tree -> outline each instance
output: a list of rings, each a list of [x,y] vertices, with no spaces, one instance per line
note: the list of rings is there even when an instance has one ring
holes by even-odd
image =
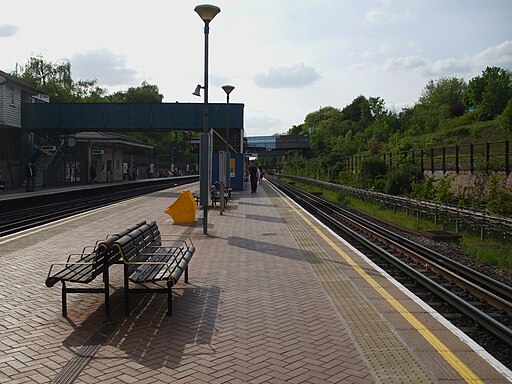
[[[435,110],[438,110],[444,112],[448,112],[447,118],[463,115],[465,109],[463,97],[466,86],[465,82],[462,78],[450,77],[443,77],[435,81],[431,79],[424,88],[420,97],[418,103]]]
[[[299,124],[301,125],[294,125],[288,130],[287,135],[298,135],[309,134],[306,132],[304,132],[304,124]]]
[[[163,99],[163,95],[159,93],[158,85],[152,85],[145,81],[143,81],[141,85],[137,87],[131,87],[125,92],[122,91],[114,93],[113,95],[107,97],[108,100],[112,102],[137,103],[161,103]]]
[[[499,121],[501,126],[510,132],[512,132],[512,98],[510,98],[508,102],[506,107],[499,117]]]
[[[362,118],[362,111],[366,109],[368,104],[368,100],[364,96],[360,95],[353,100],[351,104],[347,105],[342,111],[343,117],[344,119],[353,121],[354,122],[360,122]]]
[[[498,67],[487,67],[483,72],[481,76],[478,76],[469,81],[466,92],[464,94],[464,101],[468,107],[473,108],[478,115],[480,120],[490,120],[496,118],[505,108],[509,100],[512,96],[512,72]]]
[[[71,75],[71,66],[70,62],[56,63],[52,63],[43,59],[41,55],[34,57],[30,57],[26,65],[20,65],[16,67],[20,68],[12,74],[33,87],[38,89],[44,94],[49,96],[52,102],[75,102],[96,101],[105,95],[106,91],[97,86],[97,80],[82,80],[74,82]]]
[[[339,109],[332,107],[324,107],[317,111],[308,114],[303,125],[303,132],[305,131],[310,132],[311,142],[311,148],[317,155],[329,152],[331,151],[336,139],[341,133],[342,118],[343,118],[341,111]]]

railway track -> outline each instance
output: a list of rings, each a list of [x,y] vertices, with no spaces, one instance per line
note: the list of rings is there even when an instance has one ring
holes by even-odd
[[[28,206],[21,206],[22,202],[17,203],[15,199],[8,209],[4,207],[0,216],[0,237],[23,231],[32,228],[80,213],[86,212],[93,209],[105,206],[124,200],[141,195],[150,193],[164,189],[197,181],[197,177],[184,177],[182,178],[169,179],[167,183],[147,183],[143,182],[127,184],[125,187],[121,188],[117,185],[111,186],[102,186],[97,188],[85,189],[67,190],[65,196],[58,193],[50,195],[42,202],[38,203],[34,203]]]
[[[505,365],[512,369],[512,357],[510,352],[512,345],[512,287],[459,263],[408,238],[394,230],[387,229],[381,224],[371,221],[276,178],[270,177],[269,181],[304,208],[359,249],[396,279],[406,286],[418,296],[422,298],[456,326],[461,329]]]

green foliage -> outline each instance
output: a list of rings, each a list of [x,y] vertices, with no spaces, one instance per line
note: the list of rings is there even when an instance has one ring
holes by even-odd
[[[373,156],[363,160],[361,164],[360,173],[360,179],[361,185],[368,188],[375,187],[379,190],[383,189],[382,188],[382,178],[386,175],[388,168],[386,162],[383,160]]]
[[[419,167],[415,166],[414,164],[406,163],[397,168],[390,170],[386,178],[386,184],[384,190],[385,193],[393,195],[407,195],[412,192],[413,187],[413,182],[421,180],[423,176]]]
[[[344,191],[337,191],[335,199],[336,199],[335,201],[338,205],[343,206],[347,206],[348,204],[348,194]]]
[[[97,86],[97,80],[81,80],[75,83],[71,76],[71,64],[68,62],[58,63],[53,63],[46,61],[40,56],[30,57],[25,65],[19,65],[17,71],[12,74],[31,86],[38,89],[44,94],[50,97],[51,102],[92,102],[100,100],[105,94],[105,90]]]
[[[452,204],[455,200],[454,194],[452,190],[451,185],[453,180],[453,176],[444,176],[437,181],[436,190],[434,201],[439,203],[448,204]]]
[[[499,119],[498,120],[501,126],[502,127],[509,132],[512,132],[512,97],[508,102],[506,107],[499,117]]]
[[[163,95],[160,94],[157,86],[149,84],[145,81],[143,81],[140,87],[131,87],[125,92],[121,91],[117,92],[110,96],[106,97],[107,100],[111,102],[130,103],[161,103],[163,99]]]
[[[436,194],[435,181],[433,177],[429,177],[422,180],[413,181],[411,188],[411,196],[417,199],[424,200],[434,200]]]
[[[498,173],[493,173],[489,179],[489,192],[487,198],[487,207],[489,211],[494,213],[508,216],[512,215],[512,190],[506,186],[506,181],[504,177],[497,174]]]
[[[487,67],[483,72],[481,76],[478,76],[469,81],[467,89],[464,95],[464,101],[467,106],[473,108],[480,120],[488,120],[496,118],[505,108],[512,95],[512,71],[496,67]]]
[[[464,91],[466,87],[466,84],[463,79],[453,77],[451,78],[443,77],[435,81],[431,79],[425,87],[419,99],[419,104],[423,105],[435,110],[439,110],[448,117],[461,116],[465,110],[463,99]]]
[[[439,203],[448,204],[453,204],[455,201],[455,197],[451,187],[453,176],[445,176],[436,181],[433,177],[427,178],[422,181],[416,181],[412,183],[411,190],[411,196],[418,199],[434,201]]]

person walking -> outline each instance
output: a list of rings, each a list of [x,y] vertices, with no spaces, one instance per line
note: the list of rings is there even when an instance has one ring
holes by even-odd
[[[264,172],[263,167],[259,167],[259,175],[258,180],[259,178],[259,184],[261,184],[264,176]]]
[[[255,193],[256,192],[259,178],[259,168],[256,166],[254,161],[252,161],[251,164],[248,169],[249,171],[249,175],[251,186],[251,193]]]

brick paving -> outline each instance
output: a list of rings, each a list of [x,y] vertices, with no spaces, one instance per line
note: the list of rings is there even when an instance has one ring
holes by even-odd
[[[46,288],[44,282],[51,263],[64,261],[68,254],[75,253],[110,232],[115,232],[141,219],[156,219],[164,233],[183,233],[187,227],[175,225],[163,211],[178,194],[173,192],[159,193],[69,222],[0,244],[0,258],[4,265],[0,288],[1,301],[0,338],[0,382],[30,383],[63,382],[88,383],[104,382],[113,383],[300,383],[373,382],[371,374],[350,338],[349,333],[280,216],[270,203],[261,187],[257,194],[235,193],[224,216],[219,216],[218,209],[210,210],[208,236],[202,235],[202,228],[194,228],[192,237],[197,249],[190,265],[190,285],[180,282],[174,293],[174,317],[167,318],[165,295],[133,296],[133,310],[129,318],[122,315],[122,269],[116,265],[112,273],[112,316],[106,319],[103,312],[102,296],[90,294],[68,295],[68,319],[61,317],[60,287]]]
[[[177,225],[163,212],[178,195],[178,191],[165,191],[139,198],[71,220],[13,239],[0,239],[0,259],[4,267],[0,287],[0,382],[29,383],[291,383],[370,383],[378,381],[375,369],[358,348],[340,308],[343,297],[335,297],[338,290],[332,269],[321,278],[323,264],[311,254],[320,252],[308,236],[294,234],[284,207],[277,208],[261,186],[257,193],[235,192],[224,215],[220,216],[217,208],[210,210],[208,236],[202,235],[202,227],[193,228],[190,234],[197,250],[190,264],[190,284],[179,283],[174,292],[174,313],[172,319],[166,316],[165,294],[132,295],[130,317],[123,317],[122,266],[114,266],[111,275],[112,290],[111,295],[112,315],[105,319],[102,295],[84,294],[68,296],[68,319],[61,316],[60,287],[46,288],[44,282],[50,263],[63,262],[68,254],[79,252],[82,247],[142,219],[157,220],[163,234],[190,232],[190,227]],[[313,243],[310,255],[306,243]]]

